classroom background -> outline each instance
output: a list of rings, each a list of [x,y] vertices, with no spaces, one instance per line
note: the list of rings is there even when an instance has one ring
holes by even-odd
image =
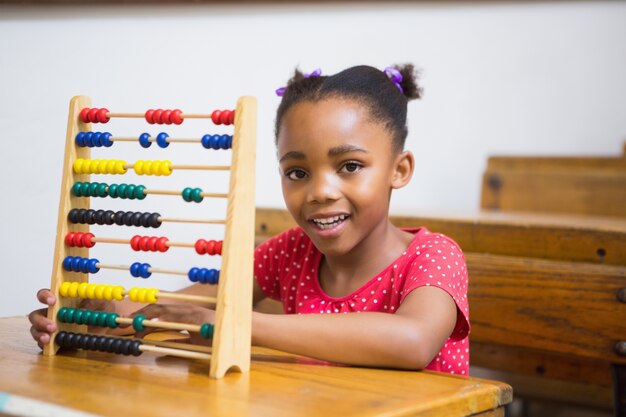
[[[36,307],[35,290],[49,285],[55,237],[69,99],[75,95],[90,95],[95,107],[106,107],[113,111],[142,112],[149,108],[181,108],[192,113],[232,107],[240,95],[253,95],[259,99],[256,206],[283,208],[273,137],[274,114],[279,101],[273,90],[284,85],[296,67],[308,72],[320,67],[326,75],[360,63],[383,68],[394,63],[413,62],[422,72],[423,99],[409,104],[409,135],[406,148],[416,153],[417,167],[412,183],[392,196],[392,214],[408,214],[425,210],[439,213],[478,210],[481,179],[489,155],[618,155],[626,138],[626,3],[608,1],[488,2],[203,3],[172,5],[148,5],[116,3],[109,5],[0,5],[0,200],[2,287],[0,294],[0,317],[24,315]]]

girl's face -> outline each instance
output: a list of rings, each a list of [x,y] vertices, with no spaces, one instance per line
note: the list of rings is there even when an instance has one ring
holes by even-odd
[[[334,98],[316,102],[302,102],[289,109],[283,118],[277,142],[283,194],[288,209],[298,224],[307,234],[319,250],[327,256],[342,256],[372,238],[377,239],[387,226],[388,207],[391,189],[405,184],[407,180],[398,186],[397,160],[402,157],[392,152],[392,137],[380,122],[371,122],[366,108],[351,100]]]

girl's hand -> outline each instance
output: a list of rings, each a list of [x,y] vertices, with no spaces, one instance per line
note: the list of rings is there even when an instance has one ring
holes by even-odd
[[[147,320],[157,319],[157,321],[171,322],[201,325],[205,323],[213,324],[215,319],[215,311],[207,308],[189,304],[151,304],[135,312],[132,316],[140,315],[144,315]],[[207,344],[209,339],[205,339],[196,332],[189,332],[190,336],[190,342],[196,344]],[[148,334],[161,329],[157,327],[144,326],[145,330],[137,332],[137,337],[143,337]]]
[[[51,334],[57,330],[56,324],[52,321],[47,319],[47,308],[43,308],[31,312],[28,317],[31,324],[30,333],[33,338],[41,349],[50,342]],[[45,304],[49,307],[52,307],[56,302],[56,298],[52,292],[48,289],[42,289],[37,292],[37,298],[40,303]]]
[[[57,326],[54,321],[48,319],[47,317],[49,307],[54,306],[57,300],[53,293],[48,289],[42,289],[37,292],[37,297],[38,301],[49,306],[47,308],[39,309],[30,313],[28,317],[31,324],[30,332],[32,337],[41,349],[51,341],[51,334],[58,330]],[[78,308],[101,311],[115,312],[117,308],[116,304],[109,301],[93,299],[86,299],[81,302]],[[126,334],[132,334],[132,327],[122,326],[115,329],[109,329],[101,327],[89,326],[89,332],[99,334],[113,334],[117,335]]]

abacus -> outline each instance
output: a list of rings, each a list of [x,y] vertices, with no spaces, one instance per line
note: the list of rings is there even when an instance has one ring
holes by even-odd
[[[114,113],[105,108],[92,108],[90,97],[76,96],[70,101],[70,105],[51,284],[51,289],[58,299],[56,305],[48,310],[48,318],[55,321],[59,329],[44,350],[44,355],[55,355],[59,348],[76,348],[136,356],[144,352],[150,352],[210,361],[210,377],[221,378],[231,367],[245,373],[250,365],[252,284],[254,237],[254,193],[256,101],[253,97],[240,97],[235,110],[216,110],[208,114],[191,114],[177,110],[149,110],[144,113]],[[88,298],[106,300],[121,300],[125,298],[141,303],[154,303],[167,298],[215,306],[215,323],[196,324],[146,320],[140,314],[129,320],[114,313],[76,308],[81,300]],[[231,149],[231,165],[186,165],[178,161],[160,160],[137,160],[132,164],[120,159],[91,159],[91,149],[124,146],[125,142],[137,142],[141,149],[156,145],[163,150],[173,144],[194,143],[203,151]],[[119,265],[89,257],[89,251],[96,243],[129,245],[135,256],[143,251],[166,252],[172,247],[185,248],[200,255],[221,256],[221,270],[194,266],[180,270],[158,268],[141,261],[126,265]],[[169,217],[155,211],[135,211],[90,209],[91,200],[105,198],[143,200],[152,195],[179,196],[185,201],[181,204],[202,204],[213,199],[227,199],[225,219],[196,219]],[[122,175],[133,172],[138,175],[168,176],[179,170],[230,171],[229,193],[205,192],[199,187],[170,190],[135,184],[99,182],[91,182],[90,174]],[[205,134],[201,137],[188,139],[171,137],[169,133],[161,132],[153,138],[148,132],[133,138],[92,131],[92,124],[106,123],[115,118],[139,118],[151,125],[167,125],[171,129],[189,119],[207,119],[217,125],[234,125],[234,134]],[[185,276],[194,283],[217,285],[217,297],[193,295],[136,286],[128,287],[89,282],[89,277],[102,269],[120,270],[130,278],[148,278],[154,273]],[[132,326],[137,331],[148,326],[192,332],[211,339],[211,348],[168,341],[150,341],[127,337],[111,337],[85,333],[86,325],[116,328],[119,324]],[[164,222],[198,223],[223,225],[225,232],[223,240],[199,238],[194,242],[175,242],[164,236],[144,236],[131,230],[139,228],[157,228]],[[130,229],[129,238],[113,238],[90,233],[90,225]]]

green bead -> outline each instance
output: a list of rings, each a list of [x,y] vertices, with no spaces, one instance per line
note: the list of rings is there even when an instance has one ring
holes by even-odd
[[[146,186],[140,185],[136,187],[135,192],[135,197],[140,200],[144,200],[146,196],[145,191]]]
[[[99,184],[100,183],[95,182],[91,182],[89,186],[89,196],[95,197],[98,196],[97,193],[97,188]]]
[[[191,202],[191,196],[192,188],[186,187],[182,192],[182,198],[187,202]]]
[[[83,314],[83,310],[77,309],[74,314],[73,318],[73,322],[79,324],[83,324],[82,320]]]
[[[144,319],[145,321],[145,316],[143,315],[138,315],[134,317],[133,322],[133,327],[137,332],[145,330],[145,326],[143,324]]]
[[[116,321],[117,317],[119,317],[119,314],[115,313],[110,313],[107,318],[107,323],[108,327],[113,328],[114,328],[118,327],[118,323]]]
[[[133,199],[135,198],[135,190],[136,186],[132,184],[129,184],[126,190],[126,198]]]
[[[65,315],[65,322],[68,323],[74,323],[74,316],[76,309],[74,308],[67,308]]]
[[[68,308],[67,307],[63,307],[58,311],[57,315],[57,319],[61,322],[65,322],[65,316],[67,312]]]
[[[84,310],[83,312],[82,319],[82,324],[91,324],[91,320],[92,312],[88,310]]]
[[[82,183],[81,184],[81,196],[86,197],[90,196],[89,192],[90,190],[90,183],[88,182],[84,182]]]
[[[82,196],[81,191],[81,182],[75,182],[72,188],[72,193],[76,196],[80,197]]]
[[[200,335],[204,338],[208,338],[206,339],[212,338],[213,334],[213,325],[209,323],[203,323],[200,328]]]
[[[89,319],[88,324],[94,326],[98,326],[98,323],[100,316],[101,315],[99,311],[91,311],[91,314]]]
[[[127,184],[121,183],[123,184],[119,184],[118,187],[117,191],[118,193],[118,197],[123,199],[127,198],[126,194]]]
[[[116,184],[110,184],[108,192],[109,192],[109,196],[113,198],[117,198],[118,196],[118,185]]]
[[[203,199],[202,194],[201,196],[202,190],[199,188],[194,188],[191,193],[191,197],[193,201],[197,202],[201,202]]]
[[[97,187],[97,196],[102,197],[107,197],[108,194],[107,189],[108,185],[105,183],[99,183]]]
[[[105,312],[99,312],[99,314],[97,318],[95,319],[96,321],[96,325],[103,327],[105,327],[108,325],[107,324],[109,313]]]

